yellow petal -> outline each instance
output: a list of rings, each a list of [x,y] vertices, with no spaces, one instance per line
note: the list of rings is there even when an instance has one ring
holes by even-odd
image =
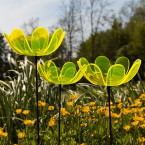
[[[122,83],[126,83],[132,79],[137,73],[139,69],[141,64],[141,60],[139,59],[137,59],[133,64],[131,68],[128,73],[124,79]]]

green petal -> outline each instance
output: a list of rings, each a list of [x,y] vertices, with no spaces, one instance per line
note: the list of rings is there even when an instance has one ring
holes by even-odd
[[[62,75],[62,77],[60,79],[60,83],[63,84],[68,84],[69,81],[74,77],[76,70],[74,67],[70,67],[66,69],[64,75]]]
[[[91,63],[87,65],[87,68],[84,74],[84,75],[88,81],[89,81],[93,84],[98,85],[105,86],[105,82],[103,76],[103,75],[100,69],[96,64],[91,64]],[[92,69],[90,68],[94,68],[94,72]]]
[[[44,65],[44,69],[45,73],[48,73],[50,68],[54,66],[56,67],[55,63],[53,61],[49,60],[45,62]]]
[[[125,69],[122,65],[118,64],[114,64],[116,65],[111,66],[108,71],[107,73],[106,84],[108,86],[116,86],[121,84],[125,75]]]
[[[74,68],[76,71],[76,67],[74,63],[72,62],[66,62],[63,66],[60,72],[60,76],[58,77],[63,78],[64,75],[68,68]]]
[[[33,53],[38,54],[39,54],[39,52],[43,49],[47,47],[49,39],[49,37],[47,29],[46,29],[42,27],[40,27],[36,28],[33,32],[32,36],[31,40],[32,38],[31,44],[31,48],[32,46]]]
[[[103,76],[106,77],[107,73],[108,69],[109,71],[110,66],[110,62],[108,58],[104,56],[98,56],[95,61],[95,64],[99,67],[102,72]]]
[[[116,60],[115,64],[119,64],[123,65],[125,69],[125,73],[128,73],[129,68],[130,64],[129,59],[126,57],[120,57]]]
[[[137,73],[139,69],[141,64],[141,60],[139,59],[137,59],[133,64],[131,68],[128,73],[124,79],[123,83],[125,83],[131,80]]]
[[[78,71],[72,80],[70,80],[69,84],[72,84],[78,82],[83,76],[83,70],[85,73],[86,65],[83,65],[82,69],[79,69]]]
[[[46,74],[44,70],[44,68],[38,61],[37,65],[37,69],[39,74],[42,78],[43,79],[48,82],[48,79]]]
[[[11,48],[17,53],[21,55],[25,54],[16,47],[14,45],[9,36],[5,33],[4,34],[6,39]]]
[[[81,66],[86,65],[90,64],[89,63],[86,58],[83,57],[78,60],[80,61],[77,61],[79,68],[81,68]]]
[[[56,50],[60,45],[65,35],[65,32],[62,31],[64,30],[60,28],[56,30],[52,36],[52,37],[48,46],[46,46],[48,47],[44,49],[43,54],[43,55],[47,55],[50,54]]]
[[[46,74],[50,77],[48,77],[51,82],[55,84],[60,84],[60,81],[58,75],[58,70],[56,66],[53,66],[49,68],[49,72]]]

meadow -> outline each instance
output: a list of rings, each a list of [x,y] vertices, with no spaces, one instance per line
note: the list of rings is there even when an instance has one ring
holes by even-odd
[[[109,109],[107,100],[108,100],[106,87],[96,86],[89,83],[81,83],[81,81],[73,85],[62,86],[61,101],[61,145],[106,145],[110,144],[109,133]],[[37,106],[35,98],[35,79],[34,64],[25,57],[23,61],[17,61],[10,57],[9,58],[9,63],[11,67],[11,76],[7,76],[4,81],[0,81],[0,144],[3,145],[35,145],[37,141],[36,112],[36,108]],[[111,87],[111,113],[112,123],[113,145],[143,145],[145,141],[145,105],[144,82],[137,77],[136,80],[140,81],[132,81],[123,85],[115,87]],[[38,78],[38,92],[39,100],[38,104],[39,108],[40,132],[40,144],[45,145],[58,145],[58,118],[59,90],[58,86],[47,82],[40,78],[40,75]]]

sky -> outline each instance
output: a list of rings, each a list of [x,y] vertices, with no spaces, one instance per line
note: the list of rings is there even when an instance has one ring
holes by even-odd
[[[1,10],[0,17],[0,32],[5,32],[9,35],[10,34],[12,30],[17,28],[21,29],[23,27],[21,27],[24,22],[28,22],[29,19],[38,17],[39,19],[39,25],[46,28],[51,26],[57,22],[59,16],[61,3],[61,0],[0,0],[0,12]],[[111,9],[115,11],[117,13],[124,4],[130,0],[114,0],[113,4],[111,5]]]

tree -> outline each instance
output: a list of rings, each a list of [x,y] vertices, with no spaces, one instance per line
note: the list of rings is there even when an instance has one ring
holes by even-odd
[[[66,39],[67,52],[67,56],[66,57],[70,60],[68,61],[72,61],[73,56],[77,40],[76,38],[76,34],[78,31],[79,30],[78,25],[77,5],[76,0],[71,0],[67,3],[63,3],[62,9],[60,10],[63,10],[62,15],[58,22],[61,27],[62,28],[66,31],[66,35],[65,39]]]
[[[1,65],[0,70],[0,79],[3,80],[4,78],[8,73],[7,68],[8,70],[9,66],[7,59],[7,54],[10,52],[6,44],[7,44],[5,40],[4,41],[4,36],[1,32],[0,34],[0,67]]]

